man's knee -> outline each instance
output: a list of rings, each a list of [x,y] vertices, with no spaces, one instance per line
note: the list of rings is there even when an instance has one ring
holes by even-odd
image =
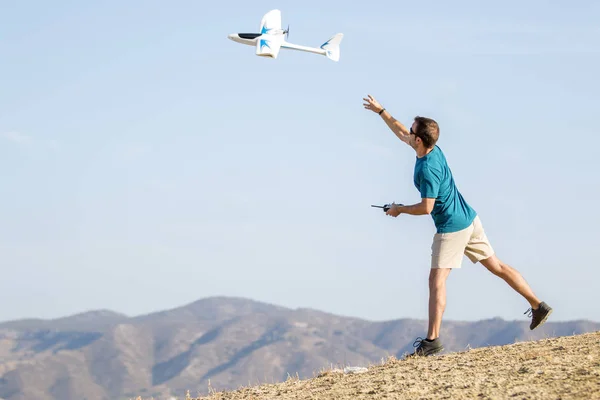
[[[445,284],[447,277],[451,270],[450,268],[435,268],[431,269],[429,277],[429,285],[430,289],[437,289],[443,287]]]
[[[505,272],[506,268],[505,264],[494,255],[490,257],[481,261],[482,265],[484,265],[489,271],[498,276],[503,276]]]

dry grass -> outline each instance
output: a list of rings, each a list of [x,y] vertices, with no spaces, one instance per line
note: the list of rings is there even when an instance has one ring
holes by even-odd
[[[320,400],[392,399],[497,399],[511,398],[520,399],[600,399],[600,332],[580,335],[545,339],[540,341],[519,343],[503,346],[472,349],[467,351],[426,358],[400,360],[391,358],[380,365],[370,366],[367,372],[360,374],[345,374],[337,370],[322,371],[311,379],[301,380],[296,377],[289,377],[286,382],[243,388],[233,391],[218,392],[212,387],[208,396],[194,399],[187,395],[186,400],[273,400],[309,399]]]

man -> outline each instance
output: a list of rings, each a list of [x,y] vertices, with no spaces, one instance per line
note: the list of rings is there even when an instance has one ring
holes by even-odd
[[[418,338],[414,345],[418,346],[412,356],[427,356],[443,351],[443,346],[440,337],[441,322],[446,303],[446,280],[452,268],[461,268],[463,254],[467,256],[473,263],[479,262],[491,272],[505,281],[528,301],[531,308],[524,313],[530,313],[532,318],[530,329],[532,330],[544,323],[552,311],[551,307],[538,299],[519,272],[497,258],[488,240],[478,215],[458,191],[442,150],[436,145],[439,135],[439,128],[437,122],[429,118],[415,117],[410,130],[397,120],[377,101],[370,95],[365,100],[364,107],[378,114],[399,139],[412,147],[416,153],[416,162],[414,170],[414,183],[421,196],[421,202],[409,206],[392,204],[386,214],[396,218],[399,214],[422,215],[431,214],[436,228],[432,246],[431,265],[429,280],[429,319],[427,339]]]

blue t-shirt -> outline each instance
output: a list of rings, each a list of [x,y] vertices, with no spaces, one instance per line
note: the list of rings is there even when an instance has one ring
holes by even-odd
[[[456,187],[451,171],[447,163],[444,155],[440,148],[436,145],[432,151],[424,157],[416,159],[414,174],[414,183],[422,198],[435,198],[435,204],[431,214],[438,233],[444,233],[455,232],[467,228],[473,221],[477,214],[466,202]]]

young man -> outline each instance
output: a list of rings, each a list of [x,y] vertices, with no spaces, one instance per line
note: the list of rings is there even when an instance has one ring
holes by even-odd
[[[479,262],[491,272],[505,281],[528,301],[532,307],[524,313],[531,313],[532,320],[530,326],[531,331],[544,323],[552,311],[551,307],[538,299],[520,273],[497,258],[487,238],[481,222],[477,214],[458,191],[442,150],[436,145],[439,135],[438,123],[430,118],[416,117],[409,131],[402,123],[392,117],[388,111],[370,95],[365,100],[364,107],[378,114],[399,139],[412,147],[416,153],[416,162],[414,172],[414,183],[421,196],[421,203],[406,206],[393,204],[386,214],[396,218],[399,214],[422,215],[430,214],[437,229],[433,239],[429,283],[429,325],[426,339],[418,339],[413,346],[418,346],[412,356],[431,355],[444,350],[440,338],[440,329],[446,302],[446,280],[452,268],[461,268],[463,254],[467,256],[473,263]]]

